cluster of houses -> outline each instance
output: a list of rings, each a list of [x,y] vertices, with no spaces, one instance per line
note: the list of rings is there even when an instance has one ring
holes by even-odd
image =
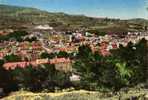
[[[92,33],[86,32],[81,32],[75,31],[77,32],[73,32],[70,34],[61,33],[59,36],[57,33],[50,34],[49,32],[49,37],[56,37],[56,39],[54,38],[50,38],[50,39],[46,37],[47,38],[42,37],[42,36],[38,38],[42,38],[42,39],[44,46],[45,47],[51,52],[55,52],[64,51],[69,53],[73,52],[77,52],[78,51],[78,47],[82,45],[87,44],[91,47],[93,52],[97,52],[103,55],[104,56],[110,55],[110,51],[111,49],[115,49],[119,48],[119,45],[122,44],[124,46],[126,46],[129,42],[136,43],[143,38],[147,39],[148,41],[148,33],[146,32],[127,32],[125,36],[125,32],[122,38],[119,34],[107,34],[104,36],[98,36]]]
[[[148,40],[148,33],[146,32],[128,32],[122,37],[117,34],[111,34],[109,33],[104,36],[100,36],[96,35],[93,33],[77,31],[73,32],[69,32],[68,34],[65,32],[57,32],[53,30],[53,28],[46,25],[44,26],[38,26],[34,28],[41,30],[42,29],[48,29],[51,31],[41,32],[33,32],[27,36],[36,37],[38,41],[29,42],[27,41],[20,42],[14,41],[6,41],[0,42],[0,59],[3,59],[6,55],[13,54],[20,56],[22,58],[22,62],[8,62],[4,64],[4,68],[8,69],[6,70],[12,69],[12,70],[19,66],[19,67],[24,68],[30,65],[37,66],[41,64],[53,64],[57,65],[55,66],[57,70],[63,70],[65,71],[72,70],[71,66],[72,60],[71,60],[68,58],[61,58],[45,59],[41,59],[40,54],[41,56],[41,53],[46,51],[49,53],[57,53],[61,51],[64,51],[68,53],[74,53],[78,52],[78,50],[79,46],[87,44],[88,46],[89,44],[93,52],[97,52],[104,56],[107,56],[111,54],[110,51],[111,49],[115,49],[119,48],[120,43],[121,44],[124,46],[126,46],[130,41],[134,43],[137,43],[140,39],[144,38]],[[27,57],[28,61],[25,60]]]
[[[29,65],[33,65],[31,66],[36,67],[42,64],[54,64],[55,65],[55,69],[58,70],[67,72],[68,71],[72,71],[71,63],[72,61],[68,58],[56,58],[52,59],[48,60],[50,59],[37,59],[34,61],[29,61],[15,62],[9,62],[4,64],[3,67],[7,70],[14,70],[16,68],[25,68],[29,66]]]
[[[31,43],[26,41],[22,42],[18,42],[14,41],[13,42],[5,41],[1,43],[0,42],[1,47],[0,54],[0,59],[4,59],[2,58],[7,55],[14,54],[19,56],[22,57],[22,60],[26,58],[29,60],[34,60],[39,58],[40,57],[40,53],[43,51],[44,51],[40,42],[36,41],[37,42],[33,42]]]

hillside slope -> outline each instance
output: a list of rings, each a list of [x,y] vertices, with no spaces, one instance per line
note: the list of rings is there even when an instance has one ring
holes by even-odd
[[[59,29],[63,29],[67,28],[72,29],[82,28],[83,27],[91,29],[102,29],[106,30],[108,29],[110,30],[115,29],[128,30],[129,23],[130,24],[138,24],[138,26],[142,27],[144,24],[145,22],[148,26],[148,21],[144,19],[124,20],[115,19],[101,18],[97,18],[89,17],[82,15],[70,15],[63,13],[52,13],[34,8],[21,7],[5,5],[0,5],[0,29],[6,28],[10,28],[27,27],[34,25],[41,24],[48,24],[51,26],[56,27]]]

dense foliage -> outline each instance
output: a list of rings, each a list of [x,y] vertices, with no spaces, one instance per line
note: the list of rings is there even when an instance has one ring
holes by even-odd
[[[6,55],[4,58],[5,62],[16,62],[21,61],[21,57],[18,56],[13,54],[9,54],[11,55]]]
[[[0,41],[2,41],[15,40],[20,42],[24,39],[22,37],[26,35],[27,35],[29,34],[25,31],[15,31],[11,33],[10,33],[7,35],[1,35],[0,37]]]
[[[101,90],[103,87],[103,91],[105,89],[118,90],[126,86],[133,86],[139,83],[143,83],[146,82],[147,78],[147,62],[148,57],[147,42],[145,39],[142,39],[139,43],[135,44],[132,44],[131,42],[125,47],[124,47],[121,45],[119,49],[114,50],[110,51],[112,52],[112,55],[110,56],[104,57],[100,55],[97,53],[92,53],[92,52],[89,46],[86,45],[84,46],[79,47],[79,51],[77,57],[78,58],[74,64],[74,68],[75,68],[77,73],[80,75],[81,79],[81,80],[80,84],[82,88],[90,90]]]
[[[31,65],[24,69],[18,68],[17,68],[11,72],[11,75],[15,78],[15,82],[16,81],[19,88],[24,88],[22,89],[30,90],[35,92],[40,91],[44,89],[51,90],[49,91],[54,91],[57,86],[60,89],[68,87],[68,85],[66,86],[65,84],[69,82],[69,78],[68,78],[70,74],[62,72],[60,72],[56,70],[55,69],[54,65],[45,64],[45,65],[38,66],[37,68],[33,68]]]
[[[129,44],[125,47],[124,48],[121,44],[120,46],[121,47],[117,50],[112,51],[113,55],[118,59],[122,60],[122,61],[126,62],[126,63],[128,67],[128,69],[129,69],[133,70],[134,74],[135,75],[131,78],[130,83],[131,81],[131,84],[135,85],[133,84],[138,84],[140,82],[145,82],[146,80],[147,75],[148,61],[148,45],[146,40],[144,39],[142,39],[139,43],[135,44],[130,43],[132,42],[128,43]]]
[[[103,36],[108,34],[105,32],[100,32],[100,30],[96,30],[98,29],[94,30],[88,30],[88,32],[93,33],[99,36]]]
[[[67,88],[71,86],[71,83],[69,79],[70,73],[66,73],[61,71],[57,71],[54,66],[55,65],[45,64],[43,65],[39,65],[41,66],[35,67],[31,66],[31,65],[27,67],[22,69],[23,68],[16,68],[15,70],[7,71],[1,66],[0,73],[1,71],[0,82],[0,88],[4,88],[4,92],[10,91],[19,90],[21,89],[30,91],[37,92],[45,90],[50,91],[55,91],[57,89],[62,89]]]
[[[34,41],[38,41],[36,37],[28,37],[24,39],[24,41],[33,42]]]
[[[2,89],[4,90],[0,92],[0,98],[3,94],[4,95],[12,91],[14,91],[18,90],[18,88],[15,82],[11,76],[9,71],[5,70],[2,66],[4,63],[4,61],[2,60],[0,60],[0,89]]]

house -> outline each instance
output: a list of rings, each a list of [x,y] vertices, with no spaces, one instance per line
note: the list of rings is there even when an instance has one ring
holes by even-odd
[[[72,74],[72,76],[70,76],[70,81],[80,81],[80,76],[75,74]]]
[[[37,65],[44,64],[48,63],[49,62],[48,59],[49,58],[45,59],[37,59],[36,62]]]
[[[49,64],[47,63],[52,64],[56,65],[55,66],[55,69],[58,70],[66,72],[71,71],[72,71],[71,62],[72,61],[68,58],[69,59],[63,58],[56,58],[52,59],[49,59],[51,60],[45,59],[38,59],[34,61],[30,61],[16,62],[9,62],[4,64],[3,67],[7,70],[13,70],[18,67],[21,68],[25,68],[30,65],[33,65],[31,66],[36,67],[41,64]]]
[[[48,25],[39,25],[35,27],[35,29],[40,30],[53,30],[53,27],[51,27]]]
[[[71,63],[72,63],[70,59],[68,58],[69,59],[63,58],[55,58],[50,60],[50,64],[54,64],[56,69],[57,70],[67,72],[72,71],[72,67]]]
[[[21,68],[26,68],[29,64],[29,62],[13,62],[9,63],[6,63],[2,66],[7,70],[13,70],[18,67]]]
[[[5,56],[4,52],[0,52],[0,59],[3,59],[4,55]]]
[[[105,42],[100,43],[99,52],[101,55],[106,56],[110,55],[110,50],[109,52],[110,47],[109,49],[109,43],[104,41]]]

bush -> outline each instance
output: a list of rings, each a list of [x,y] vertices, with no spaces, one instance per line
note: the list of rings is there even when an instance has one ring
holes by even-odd
[[[127,68],[133,71],[133,75],[134,75],[130,80],[130,84],[133,85],[135,85],[141,83],[146,82],[147,76],[147,71],[148,65],[147,67],[148,63],[147,65],[148,59],[147,41],[144,39],[142,39],[139,43],[135,44],[130,43],[132,42],[128,43],[129,44],[125,47],[124,47],[121,45],[119,49],[115,50],[112,50],[112,52],[113,56],[117,59],[119,59],[125,62],[127,63],[125,64],[129,67]]]
[[[11,55],[6,55],[4,58],[5,61],[8,62],[16,62],[21,61],[21,57],[18,56],[13,54],[9,54]]]
[[[0,41],[10,41],[8,40],[13,39],[20,42],[23,41],[22,37],[28,34],[27,32],[23,31],[16,31],[12,33],[7,34],[9,35],[4,35],[0,36]]]
[[[33,41],[37,41],[37,38],[35,37],[30,37],[32,38],[27,37],[27,39],[26,37],[24,41],[33,42]]]
[[[11,75],[14,77],[15,81],[17,84],[20,90],[22,88],[26,90],[35,91],[33,92],[41,91],[45,89],[47,89],[51,91],[54,91],[55,87],[58,87],[62,89],[63,88],[69,87],[69,83],[70,83],[69,79],[69,75],[68,73],[60,72],[56,70],[55,69],[54,65],[50,65],[46,64],[45,65],[41,65],[35,68],[32,66],[31,65],[23,69],[21,68],[16,68],[15,70],[11,71]]]
[[[4,69],[3,67],[4,61],[2,60],[0,60],[0,88],[2,88],[4,93],[5,94],[9,93],[9,92],[18,90],[18,88],[14,80],[13,79],[13,78],[10,73],[10,72]]]
[[[53,53],[48,54],[47,52],[43,52],[40,56],[43,60],[44,58],[53,59],[56,55]]]
[[[99,30],[88,30],[88,32],[93,33],[99,36],[104,36],[108,33],[105,32],[102,32]]]
[[[73,66],[76,70],[76,71],[80,76],[81,77],[80,84],[81,87],[88,90],[97,90],[101,87],[107,88],[112,90],[118,90],[124,86],[127,86],[129,83],[129,81],[133,74],[132,69],[131,71],[126,63],[126,62],[121,61],[111,56],[109,57],[103,57],[100,55],[96,53],[93,54],[91,50],[88,46],[82,46],[79,48],[78,57],[78,61],[77,59]]]

